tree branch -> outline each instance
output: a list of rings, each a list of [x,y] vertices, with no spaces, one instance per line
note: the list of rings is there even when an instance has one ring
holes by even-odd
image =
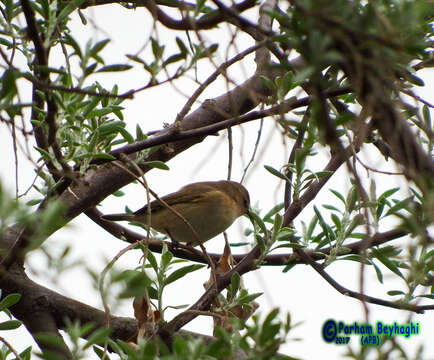
[[[219,131],[248,122],[288,112],[295,109],[309,105],[312,102],[311,97],[308,96],[297,100],[292,98],[285,101],[280,104],[264,110],[258,110],[252,111],[246,114],[227,119],[211,125],[204,126],[190,130],[184,130],[178,131],[171,128],[167,130],[159,130],[156,135],[148,139],[131,144],[126,145],[120,148],[114,150],[108,153],[118,159],[121,154],[131,154],[145,149],[164,144],[195,138],[200,138],[217,133]],[[327,97],[334,97],[349,93],[352,91],[350,87],[342,87],[344,88],[332,89],[325,91]],[[112,160],[100,159],[95,159],[91,164],[100,164],[109,162]]]
[[[134,4],[135,7],[145,7],[152,15],[156,20],[166,27],[173,30],[194,30],[211,29],[220,23],[225,21],[226,18],[223,12],[217,10],[210,14],[207,14],[196,20],[189,17],[184,18],[180,20],[172,18],[158,7],[158,1],[148,1],[132,0],[126,2]],[[238,3],[231,7],[233,11],[240,13],[256,5],[256,0],[245,0],[239,3]],[[80,6],[83,9],[93,6],[100,5],[122,3],[118,0],[90,0],[85,2]]]
[[[86,211],[86,215],[105,230],[117,238],[130,243],[136,242],[146,237],[139,233],[132,231],[118,223],[101,219],[102,213],[94,207]],[[165,242],[151,238],[148,245],[150,250],[161,254],[164,242],[175,257],[200,263],[207,264],[206,260],[203,253],[190,246],[182,244],[175,246],[169,241]],[[408,235],[408,232],[402,229],[395,229],[375,234],[371,237],[349,244],[344,245],[351,250],[345,255],[352,254],[359,254],[361,250],[366,249],[366,243],[370,246],[377,246],[402,237]],[[307,264],[304,260],[293,254],[271,254],[266,256],[261,264],[267,266],[278,266],[302,264]],[[314,260],[321,260],[331,253],[333,246],[321,249],[305,250]],[[209,253],[210,258],[217,264],[222,254],[213,253]],[[232,254],[236,263],[240,262],[248,254]]]
[[[64,320],[68,318],[73,321],[78,320],[82,325],[92,322],[95,326],[93,329],[104,327],[105,316],[104,312],[80,302],[71,299],[38,284],[29,279],[22,269],[15,265],[7,272],[3,271],[0,277],[0,286],[3,296],[13,293],[17,293],[21,294],[21,298],[19,302],[12,306],[10,310],[15,317],[23,322],[33,336],[37,332],[54,332],[58,329],[65,329],[67,325]],[[137,329],[136,321],[133,319],[111,316],[110,320],[111,336],[114,339],[128,340],[134,334]],[[48,327],[42,320],[48,319]]]
[[[424,313],[425,310],[434,310],[434,305],[419,306],[405,303],[393,302],[377,298],[363,294],[350,290],[346,288],[341,285],[336,281],[326,272],[322,266],[315,261],[305,252],[301,249],[294,248],[294,251],[306,262],[311,266],[334,288],[340,293],[346,296],[352,297],[362,301],[391,308],[410,311],[418,313]]]

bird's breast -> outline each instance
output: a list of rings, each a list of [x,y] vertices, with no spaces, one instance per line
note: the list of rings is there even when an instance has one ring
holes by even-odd
[[[226,230],[234,221],[238,216],[237,210],[233,206],[233,200],[217,191],[216,194],[207,197],[207,201],[200,201],[186,204],[182,203],[174,205],[173,208],[177,212],[188,222],[197,234],[197,236],[202,243],[212,238]],[[158,216],[151,217],[151,226],[156,230],[170,235],[172,239],[181,242],[197,245],[198,240],[191,229],[182,218],[169,209],[165,208],[160,210]]]

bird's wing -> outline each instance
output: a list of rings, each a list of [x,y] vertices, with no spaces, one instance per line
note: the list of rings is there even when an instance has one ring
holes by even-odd
[[[194,193],[188,191],[191,184],[182,188],[181,190],[187,190],[181,196],[178,192],[166,195],[161,198],[163,200],[169,205],[172,206],[179,204],[186,203],[196,203],[202,201],[205,197],[205,195],[211,191],[216,191],[216,189],[210,186],[205,184],[201,185],[200,189],[198,188],[197,184],[196,184]],[[167,207],[158,200],[155,200],[150,203],[151,208],[151,212],[155,212]],[[146,205],[138,210],[133,214],[138,215],[146,214],[147,212],[148,205]]]

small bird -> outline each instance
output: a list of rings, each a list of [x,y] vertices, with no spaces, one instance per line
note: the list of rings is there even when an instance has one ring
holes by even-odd
[[[187,243],[189,245],[196,246],[207,241],[226,230],[237,218],[244,214],[249,215],[250,199],[249,194],[245,187],[234,181],[221,180],[214,182],[199,182],[190,184],[183,187],[178,191],[167,195],[161,198],[171,207],[182,215],[190,224],[196,232],[199,238],[199,243],[191,230],[182,219],[157,199],[133,213],[110,214],[101,216],[103,220],[136,222],[146,225],[148,224],[148,208],[150,204],[151,214],[150,226],[159,232],[166,234],[175,242]]]

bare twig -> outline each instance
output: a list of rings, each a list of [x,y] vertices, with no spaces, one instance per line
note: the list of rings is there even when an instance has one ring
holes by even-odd
[[[294,251],[303,259],[310,265],[334,288],[343,295],[352,297],[362,301],[391,308],[400,309],[411,311],[418,313],[424,313],[424,311],[430,309],[434,309],[434,305],[432,306],[421,306],[409,304],[393,302],[377,298],[353,291],[346,288],[341,285],[336,281],[325,271],[321,265],[316,262],[307,254],[303,250],[295,248]]]
[[[15,349],[5,338],[0,336],[0,341],[4,343],[9,350],[14,354],[17,360],[23,360],[16,350]]]

